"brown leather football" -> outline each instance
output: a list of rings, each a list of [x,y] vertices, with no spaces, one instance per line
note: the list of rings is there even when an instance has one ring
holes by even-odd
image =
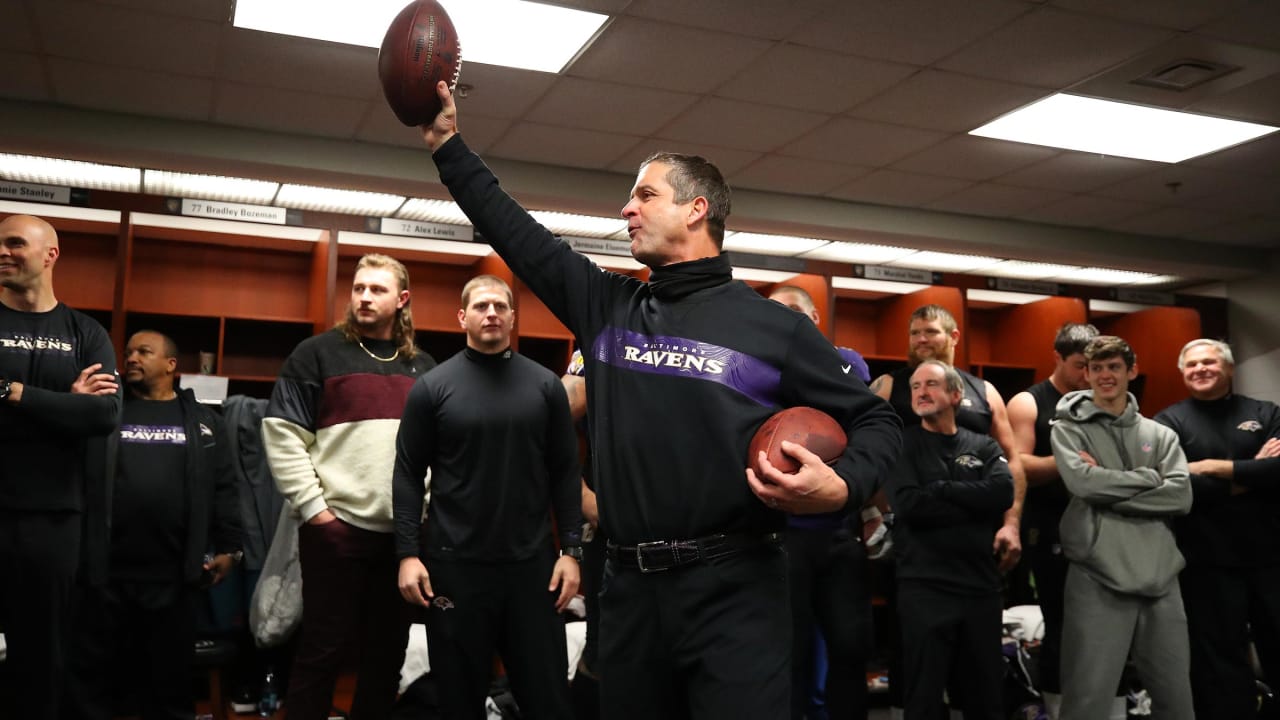
[[[451,89],[455,87],[460,73],[461,55],[459,40],[452,21],[436,0],[414,0],[398,13],[385,34],[378,56],[378,72],[386,99],[398,119],[407,126],[418,126],[432,123],[442,106],[436,90],[437,83],[442,80],[448,83]]]
[[[748,466],[763,480],[758,462],[758,452],[764,451],[769,462],[784,473],[795,473],[800,467],[799,463],[781,451],[781,443],[785,440],[800,444],[821,458],[828,464],[832,464],[842,456],[847,445],[847,434],[837,421],[829,415],[815,408],[799,406],[785,409],[773,415],[762,424],[751,440],[748,452]]]

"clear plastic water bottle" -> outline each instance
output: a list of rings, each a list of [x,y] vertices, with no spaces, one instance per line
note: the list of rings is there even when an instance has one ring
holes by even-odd
[[[265,677],[260,696],[258,707],[258,713],[260,717],[271,717],[279,707],[279,692],[278,683],[273,668],[268,667]]]

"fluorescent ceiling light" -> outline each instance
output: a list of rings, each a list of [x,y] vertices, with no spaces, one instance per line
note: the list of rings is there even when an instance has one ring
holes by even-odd
[[[592,253],[584,253],[585,256],[598,266],[606,269],[618,271],[627,272],[644,269],[646,266],[633,258],[628,256],[607,255]]]
[[[1156,277],[1155,274],[1107,268],[1089,267],[1087,268],[1079,268],[1068,273],[1064,273],[1056,278],[1065,282],[1080,284],[1101,285],[1119,285],[1134,284]]]
[[[140,169],[44,157],[8,154],[0,154],[0,178],[18,182],[123,192],[140,192],[142,174]]]
[[[1039,280],[1057,277],[1081,268],[1078,266],[1062,265],[1008,260],[982,270],[982,274],[998,277]]]
[[[1146,278],[1140,279],[1131,284],[1138,285],[1156,285],[1179,282],[1182,279],[1178,276],[1168,275],[1153,275]]]
[[[626,237],[627,222],[621,218],[610,218],[545,211],[530,211],[530,215],[538,222],[557,235],[567,235],[591,238],[611,238],[620,239]]]
[[[284,207],[305,210],[389,217],[404,204],[406,198],[402,196],[359,191],[291,184],[285,184],[280,187],[276,203]]]
[[[845,290],[871,292],[880,292],[890,294],[905,294],[921,290],[930,286],[925,284],[907,283],[860,278],[831,277],[832,287],[837,290]]]
[[[786,272],[755,268],[734,267],[732,273],[734,278],[740,280],[750,283],[754,282],[759,283],[776,283],[789,280],[795,277],[797,273],[793,272]]]
[[[441,0],[458,33],[464,61],[559,73],[580,52],[608,19],[606,15],[522,0]],[[235,27],[378,48],[390,23],[405,4],[405,0],[366,0],[356,3],[345,0],[237,0],[233,22]]]
[[[831,243],[827,240],[778,235],[736,232],[725,236],[724,250],[771,255],[791,256],[810,251]]]
[[[974,302],[983,302],[1008,305],[1019,305],[1046,299],[1048,295],[971,288],[966,290],[967,299]]]
[[[915,253],[914,249],[860,243],[838,242],[833,242],[803,254],[803,258],[839,262],[871,264],[881,264]]]
[[[453,201],[411,198],[395,213],[395,217],[401,219],[462,225],[470,225],[471,223],[459,206]]]
[[[280,185],[276,182],[146,169],[143,174],[143,192],[156,195],[217,200],[221,201],[265,204],[273,200]]]
[[[1001,262],[1001,258],[926,251],[921,251],[887,263],[892,266],[950,272],[970,272],[995,265]]]
[[[970,132],[973,135],[1100,154],[1163,162],[1174,163],[1258,138],[1280,128],[1181,112],[1059,93],[1012,112]]]
[[[1149,305],[1108,300],[1098,299],[1091,299],[1087,301],[1090,314],[1128,314],[1149,309],[1154,306]]]

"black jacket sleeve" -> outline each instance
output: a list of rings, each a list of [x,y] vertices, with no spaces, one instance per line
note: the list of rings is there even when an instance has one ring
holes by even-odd
[[[1275,487],[1280,480],[1280,457],[1262,459],[1246,458],[1235,459],[1233,463],[1233,482],[1246,487],[1257,488]],[[1259,416],[1265,415],[1265,425],[1264,432],[1259,434],[1259,448],[1270,438],[1280,438],[1280,406],[1267,402],[1259,402]]]
[[[1013,499],[1013,479],[1007,462],[998,444],[987,437],[982,453],[984,463],[981,479],[939,483],[939,496],[967,510],[974,519],[989,519],[996,521],[1011,506]]]
[[[423,514],[423,503],[426,491],[425,478],[436,456],[435,446],[437,434],[435,399],[424,375],[415,382],[408,395],[396,438],[396,457],[393,475],[393,509],[396,555],[400,559],[420,556],[420,536]]]
[[[545,386],[548,409],[547,447],[548,451],[548,478],[551,485],[552,501],[561,548],[581,545],[582,512],[581,507],[581,475],[577,457],[577,437],[573,427],[566,393],[556,379]]]
[[[118,427],[122,405],[122,390],[110,395],[72,394],[70,385],[66,389],[54,390],[24,385],[21,399],[15,407],[32,419],[58,433],[84,437],[108,435]],[[85,350],[82,360],[84,367],[101,364],[99,372],[116,374],[116,357],[109,338],[100,328],[84,337]]]

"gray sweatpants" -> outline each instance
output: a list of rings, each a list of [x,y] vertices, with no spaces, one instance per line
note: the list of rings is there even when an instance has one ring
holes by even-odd
[[[1060,720],[1097,720],[1108,716],[1127,659],[1131,654],[1140,680],[1152,698],[1152,717],[1161,720],[1194,720],[1189,676],[1190,656],[1187,623],[1178,584],[1175,579],[1163,596],[1149,597],[1118,593],[1099,584],[1076,564],[1071,562],[1067,575],[1061,661],[1062,697]]]

